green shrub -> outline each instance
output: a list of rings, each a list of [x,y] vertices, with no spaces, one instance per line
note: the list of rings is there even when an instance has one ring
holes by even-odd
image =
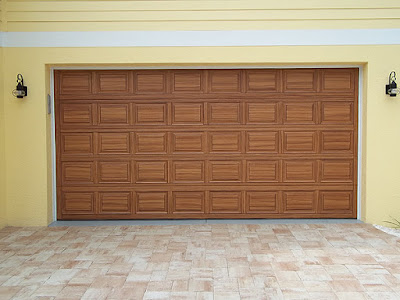
[[[397,228],[395,229],[400,229],[400,221],[397,219],[390,216],[390,219],[391,217],[392,221],[384,221],[384,222],[389,224],[393,226],[391,227]]]

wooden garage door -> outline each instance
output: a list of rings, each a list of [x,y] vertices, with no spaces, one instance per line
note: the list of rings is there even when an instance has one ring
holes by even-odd
[[[358,69],[251,69],[247,70],[131,70],[55,71],[57,163],[57,198],[58,219],[135,219],[182,218],[356,218]]]

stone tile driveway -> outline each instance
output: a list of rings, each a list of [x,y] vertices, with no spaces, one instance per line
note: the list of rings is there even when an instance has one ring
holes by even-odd
[[[306,224],[280,225],[207,224],[203,225],[145,226],[127,226],[8,228],[0,229],[0,299],[225,299],[400,299],[400,239],[382,232],[367,224]]]

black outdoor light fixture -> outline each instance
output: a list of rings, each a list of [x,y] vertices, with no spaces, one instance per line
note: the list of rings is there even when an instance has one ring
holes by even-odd
[[[15,97],[18,98],[22,98],[26,96],[27,96],[27,88],[28,87],[24,86],[23,77],[21,74],[18,74],[17,77],[17,84],[16,89],[12,92]]]
[[[390,95],[390,97],[394,97],[398,95],[396,94],[400,94],[400,89],[398,88],[397,87],[396,79],[396,75],[395,71],[392,71],[389,75],[389,84],[386,85],[386,94]]]

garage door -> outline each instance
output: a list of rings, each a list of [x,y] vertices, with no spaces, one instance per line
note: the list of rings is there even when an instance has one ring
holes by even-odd
[[[137,70],[55,71],[56,137],[57,159],[57,201],[58,219],[134,219],[217,218],[356,218],[358,69],[282,69],[212,70]]]

